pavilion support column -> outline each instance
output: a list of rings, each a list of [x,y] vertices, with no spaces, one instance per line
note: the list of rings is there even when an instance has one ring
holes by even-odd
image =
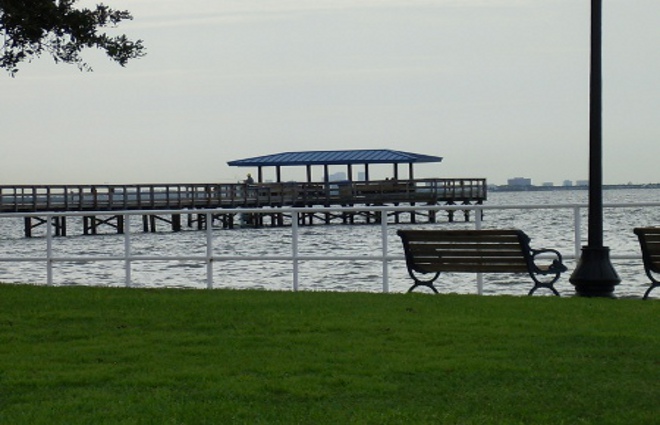
[[[414,180],[414,167],[412,162],[411,161],[408,165],[409,182],[410,181]],[[416,223],[416,211],[412,210],[411,211],[411,223]],[[410,206],[415,206],[415,202],[410,202]]]
[[[281,168],[280,166],[276,166],[276,181],[279,183],[281,183]]]
[[[329,196],[330,192],[329,179],[329,168],[327,164],[324,164],[323,169],[323,177],[325,197],[326,197],[325,201],[324,206],[329,206],[330,204]]]

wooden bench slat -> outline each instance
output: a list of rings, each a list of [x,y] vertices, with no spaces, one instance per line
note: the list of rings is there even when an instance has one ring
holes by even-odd
[[[424,231],[419,231],[419,233],[412,233],[408,235],[408,239],[410,242],[421,241],[426,243],[435,241],[448,242],[475,242],[475,238],[474,234],[464,234],[456,235],[444,233],[437,234],[431,233],[421,233]],[[498,234],[485,234],[479,238],[478,243],[518,243],[518,235],[514,234],[496,235]]]
[[[477,257],[473,256],[445,257],[441,258],[435,257],[426,256],[422,257],[418,257],[413,264],[418,264],[423,263],[436,265],[436,267],[441,268],[443,264],[447,264],[464,263],[464,264],[477,263],[509,264],[511,265],[524,264],[528,264],[526,260],[513,257]]]
[[[657,255],[660,254],[660,243],[649,243],[647,240],[646,244],[646,248],[649,253],[653,255]]]
[[[467,241],[459,242],[449,242],[451,243],[437,241],[426,243],[422,243],[414,241],[409,241],[407,246],[423,249],[449,250],[460,249],[483,250],[516,250],[520,251],[521,247],[520,243],[516,241],[516,243],[507,243],[501,242],[491,243],[471,242]]]
[[[513,263],[483,262],[479,263],[475,262],[451,261],[449,262],[436,263],[432,262],[422,262],[417,264],[416,267],[422,272],[464,272],[468,273],[481,272],[499,272],[522,273],[526,273],[528,270],[526,263]]]
[[[458,257],[462,256],[481,257],[521,257],[520,248],[515,251],[511,249],[466,249],[462,248],[458,250],[452,251],[445,249],[421,249],[414,247],[410,247],[410,252],[416,256],[436,256],[441,255],[444,257]]]
[[[447,273],[520,273],[527,273],[527,267],[522,265],[519,269],[513,268],[509,265],[503,265],[499,266],[493,265],[483,265],[481,266],[472,264],[467,266],[465,265],[457,264],[453,267],[449,266],[443,266],[441,270],[437,270],[432,267],[419,266],[419,271],[423,273],[432,273],[440,271]]]
[[[501,256],[497,255],[491,256],[481,256],[473,253],[462,255],[445,254],[438,256],[417,256],[415,260],[416,263],[424,261],[425,262],[431,262],[439,264],[457,262],[472,263],[490,263],[527,264],[526,259],[520,255],[516,257],[512,256]]]
[[[491,264],[516,266],[520,265],[527,266],[527,261],[520,257],[517,258],[513,257],[489,257],[467,256],[443,256],[441,257],[421,257],[416,260],[414,264],[431,264],[439,268],[445,265],[449,266],[458,264],[471,265],[471,264],[480,265]]]
[[[473,249],[507,249],[520,251],[520,242],[516,241],[516,243],[487,243],[471,242],[449,243],[434,242],[426,243],[412,241],[408,242],[408,246],[423,249],[449,249],[447,250],[464,248]]]

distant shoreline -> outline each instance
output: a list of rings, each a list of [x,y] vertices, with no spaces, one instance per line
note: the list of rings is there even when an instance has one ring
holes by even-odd
[[[527,186],[494,185],[488,185],[488,191],[507,192],[545,191],[583,190],[588,190],[588,186],[533,186],[535,185]],[[649,184],[627,184],[603,185],[603,190],[620,189],[660,189],[660,183],[651,183]]]

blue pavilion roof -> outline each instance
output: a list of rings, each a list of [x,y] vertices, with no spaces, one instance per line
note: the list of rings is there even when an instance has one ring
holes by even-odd
[[[336,165],[386,163],[386,164],[407,163],[418,163],[441,162],[443,158],[440,157],[393,150],[381,149],[375,150],[349,150],[315,151],[286,152],[237,160],[227,162],[229,166],[247,167],[262,166],[290,166],[313,165]]]

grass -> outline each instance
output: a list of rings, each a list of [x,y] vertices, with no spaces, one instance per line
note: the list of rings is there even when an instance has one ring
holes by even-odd
[[[659,413],[660,304],[654,301],[542,297],[485,297],[458,295],[393,294],[129,289],[0,285],[0,424],[502,424],[657,424]]]

